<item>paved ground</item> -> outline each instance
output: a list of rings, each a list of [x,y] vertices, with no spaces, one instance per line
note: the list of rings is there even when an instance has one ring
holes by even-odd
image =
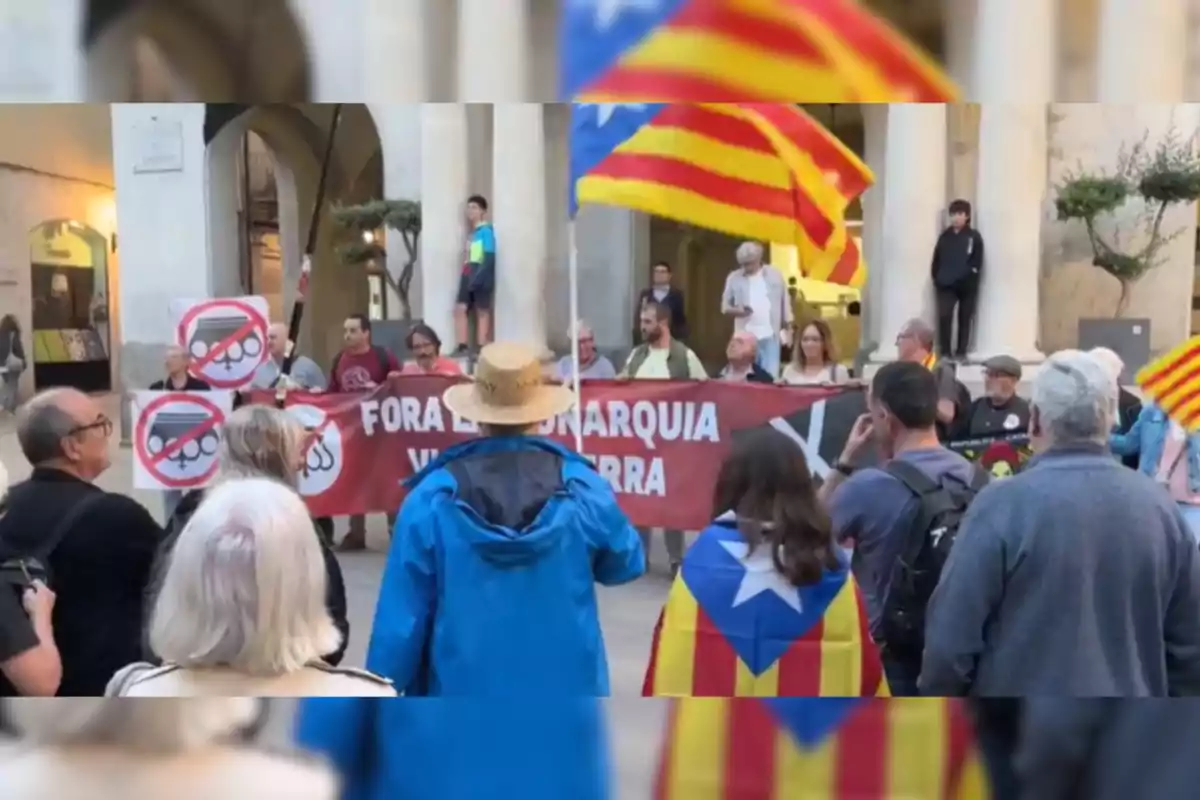
[[[647,798],[662,720],[662,702],[637,699],[640,691],[652,630],[669,584],[665,572],[666,554],[659,539],[651,557],[657,566],[655,573],[627,586],[614,589],[599,589],[602,621],[607,645],[614,698],[608,702],[620,798]],[[368,517],[368,536],[372,552],[340,556],[346,578],[352,630],[351,641],[345,662],[348,666],[363,664],[388,536],[383,515]],[[161,502],[157,493],[132,490],[131,450],[119,447],[114,436],[113,466],[98,482],[108,490],[131,494],[161,518]],[[0,458],[14,483],[25,478],[30,468],[20,453],[10,420],[0,420]],[[286,741],[291,707],[285,703],[273,715],[268,737],[278,742]],[[114,402],[109,415],[116,420],[117,412]],[[343,532],[344,521],[339,521],[338,536]]]

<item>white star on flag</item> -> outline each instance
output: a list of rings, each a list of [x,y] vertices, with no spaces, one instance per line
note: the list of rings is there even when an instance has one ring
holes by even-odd
[[[599,31],[606,31],[629,9],[642,13],[651,13],[657,11],[661,5],[661,0],[591,0],[595,16],[595,25]]]
[[[597,127],[604,127],[620,109],[625,108],[635,111],[640,111],[644,110],[646,104],[632,103],[616,104],[618,103],[587,103],[582,106],[595,109],[597,118]]]
[[[761,545],[748,557],[749,547],[745,542],[723,541],[720,544],[741,563],[745,571],[732,605],[736,607],[765,592],[773,593],[799,614],[803,611],[798,589],[787,581],[775,568],[769,547]]]

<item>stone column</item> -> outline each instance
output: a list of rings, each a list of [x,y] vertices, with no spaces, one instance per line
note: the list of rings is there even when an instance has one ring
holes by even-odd
[[[421,123],[422,105],[392,103],[388,104],[373,104],[369,106],[381,144],[383,160],[384,196],[390,200],[421,200]],[[388,253],[387,268],[393,280],[399,282],[408,256],[401,233],[388,229],[386,245]],[[409,297],[414,319],[421,318],[424,311],[420,301],[420,283],[418,269],[409,288]],[[388,288],[388,305],[389,317],[399,319],[402,310],[398,295]],[[441,336],[446,336],[451,332],[447,331]]]
[[[0,0],[0,102],[8,103],[27,102],[86,102],[86,59],[82,46],[85,3],[80,0],[40,0],[36,2],[21,0]]]
[[[972,79],[966,91],[966,98],[977,103],[1050,102],[1054,99],[1057,66],[1057,24],[1058,0],[977,0]],[[1015,41],[1020,43],[1019,52],[1013,49]]]
[[[879,272],[881,305],[878,310],[879,346],[873,357],[874,361],[886,362],[896,358],[895,335],[910,318],[931,316],[929,297],[931,290],[930,268],[932,255],[942,224],[946,202],[947,170],[947,125],[946,106],[942,104],[892,104],[887,107],[887,121],[884,166],[879,186],[871,190],[882,194],[883,210],[882,262],[868,267]]]
[[[543,350],[547,347],[545,295],[547,247],[546,239],[545,142],[542,105],[530,103],[509,103],[494,105],[493,130],[494,161],[493,170],[493,217],[497,240],[497,281],[494,305],[496,340],[519,341]]]
[[[1024,363],[1039,363],[1043,357],[1037,347],[1039,328],[1039,290],[1041,255],[1041,232],[1047,183],[1047,106],[1043,104],[988,104],[981,107],[977,195],[973,222],[985,240],[985,257],[971,361],[979,361],[995,355],[1009,355]]]
[[[460,103],[423,104],[420,108],[420,147],[421,161],[420,190],[423,226],[420,244],[420,305],[425,322],[435,329],[449,349],[454,345],[454,306],[465,253],[465,229],[464,204],[470,193],[467,170],[467,130],[466,107]]]
[[[503,103],[530,101],[530,73],[527,54],[530,49],[528,0],[458,0],[457,75],[457,99],[463,102]]]
[[[1096,101],[1102,103],[1176,103],[1185,99],[1188,45],[1188,3],[1183,0],[1102,0],[1100,12]]]
[[[213,279],[210,271],[206,149],[203,137],[204,104],[112,104],[113,168],[120,261],[116,278],[117,318],[120,346],[120,386],[127,391],[138,389],[161,377],[163,354],[174,337],[168,309],[171,300],[179,298],[205,298],[213,296]]]
[[[364,17],[365,53],[364,97],[374,103],[418,103],[430,99],[426,74],[428,29],[426,14],[427,0],[363,0],[368,14]]]
[[[863,104],[862,108],[865,145],[865,160],[876,176],[876,184],[864,193],[861,200],[863,220],[862,248],[867,270],[867,281],[861,293],[862,310],[860,330],[860,352],[869,352],[884,339],[879,330],[881,307],[885,301],[882,292],[884,256],[883,232],[885,216],[883,184],[886,178],[886,163],[888,106],[881,104]],[[842,355],[857,358],[859,353]]]

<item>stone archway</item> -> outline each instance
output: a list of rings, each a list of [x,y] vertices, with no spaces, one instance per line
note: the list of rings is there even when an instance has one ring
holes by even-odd
[[[304,102],[310,97],[313,71],[304,27],[287,0],[101,0],[86,0],[84,32],[88,79],[87,96],[93,101],[151,101],[246,100],[287,103]],[[138,71],[148,67],[138,59],[139,43],[148,43],[159,53],[172,74],[163,96],[137,97]]]
[[[238,164],[243,137],[248,130],[262,140],[272,156],[277,204],[278,239],[282,269],[280,296],[275,303],[281,322],[288,319],[295,300],[302,258],[312,220],[332,106],[316,104],[243,106],[211,104],[206,125],[209,225],[215,294],[241,292],[243,275],[233,265],[241,264],[238,223]],[[328,213],[333,205],[364,201],[380,194],[382,179],[379,163],[372,155],[381,148],[374,124],[364,105],[345,105],[329,170],[310,279],[310,301],[302,321],[300,346],[320,363],[327,363],[338,347],[337,323],[348,314],[362,310],[366,304],[366,281],[347,280],[335,250],[347,235],[333,224]],[[368,172],[374,163],[377,177],[368,181]]]

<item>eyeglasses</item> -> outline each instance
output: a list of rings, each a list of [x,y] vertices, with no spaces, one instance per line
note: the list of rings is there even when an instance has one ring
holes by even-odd
[[[91,423],[84,425],[78,425],[69,430],[67,436],[77,436],[95,430],[101,430],[104,436],[108,437],[112,435],[114,428],[114,424],[110,419],[102,414],[98,419]]]

